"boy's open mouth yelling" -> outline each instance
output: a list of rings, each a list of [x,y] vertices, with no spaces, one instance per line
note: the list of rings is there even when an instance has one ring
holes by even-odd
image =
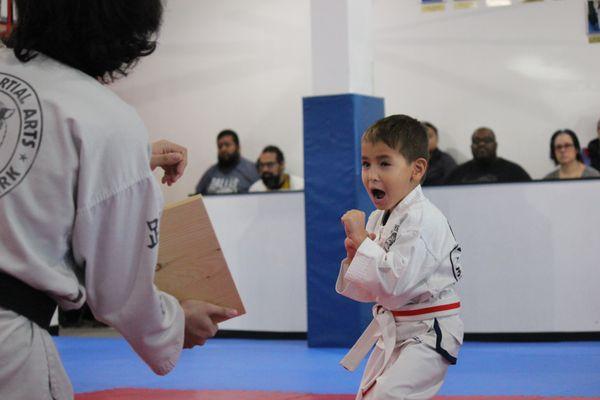
[[[372,189],[371,192],[374,198],[379,200],[385,197],[385,191],[378,189]]]

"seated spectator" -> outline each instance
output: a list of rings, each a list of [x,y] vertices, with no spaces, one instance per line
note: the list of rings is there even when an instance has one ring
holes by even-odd
[[[564,129],[555,132],[552,136],[550,143],[550,157],[559,168],[545,176],[544,179],[576,179],[594,177],[600,177],[600,172],[584,164],[582,160],[580,144],[576,135],[572,130]]]
[[[250,188],[249,192],[257,192],[281,190],[303,190],[304,186],[304,182],[303,178],[295,176],[285,173],[285,160],[282,152],[277,146],[266,146],[263,150],[257,162],[258,171],[261,179],[253,184]]]
[[[423,186],[444,184],[448,176],[456,166],[455,160],[448,154],[439,150],[438,145],[439,136],[437,128],[432,124],[428,122],[422,122],[426,129],[428,137],[428,148],[430,156],[429,163],[426,176],[423,182]]]
[[[480,127],[473,133],[472,138],[471,150],[473,155],[473,159],[458,166],[449,176],[447,180],[447,184],[474,183],[514,182],[525,181],[531,181],[530,177],[524,169],[518,165],[514,163],[497,156],[497,144],[494,132],[490,128],[484,127]]]
[[[597,130],[598,138],[591,140],[587,146],[589,154],[591,166],[600,172],[600,120],[598,120],[597,125]]]
[[[204,195],[230,193],[241,193],[248,192],[249,187],[260,178],[253,162],[241,157],[239,139],[237,133],[231,130],[223,130],[217,135],[218,159],[218,163],[210,167],[204,174],[200,180],[196,188],[196,193],[200,193]]]

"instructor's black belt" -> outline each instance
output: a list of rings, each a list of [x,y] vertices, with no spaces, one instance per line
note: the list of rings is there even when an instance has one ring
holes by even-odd
[[[45,293],[31,287],[18,279],[0,271],[0,306],[4,308],[15,312],[29,319],[45,329],[49,329],[50,322],[57,306],[56,302]]]

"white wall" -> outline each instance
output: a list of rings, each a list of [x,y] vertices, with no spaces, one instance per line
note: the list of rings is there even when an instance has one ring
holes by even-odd
[[[571,332],[600,331],[600,271],[598,257],[600,214],[597,205],[600,194],[600,180],[436,187],[425,189],[425,193],[447,216],[462,247],[463,278],[458,286],[463,307],[461,313],[467,333],[511,332]],[[285,332],[306,331],[306,267],[303,193],[292,193],[216,196],[206,198],[207,209],[248,313],[223,324],[222,329]],[[333,246],[343,246],[343,233]]]
[[[289,172],[303,176],[302,127],[302,97],[311,92],[310,69],[310,24],[308,0],[254,0],[250,1],[230,0],[168,0],[158,51],[142,61],[129,77],[119,81],[113,86],[115,91],[138,110],[150,131],[152,139],[167,138],[187,146],[190,151],[190,165],[181,183],[165,190],[167,201],[179,200],[192,192],[202,173],[216,161],[216,135],[223,128],[235,129],[240,136],[243,156],[255,160],[265,145],[276,144],[284,151]]]
[[[471,158],[469,146],[471,132],[480,125],[488,125],[496,131],[499,144],[499,155],[518,162],[535,178],[540,178],[554,168],[548,157],[548,140],[554,130],[568,126],[576,131],[584,145],[596,135],[595,124],[600,115],[600,76],[597,72],[600,46],[587,44],[585,0],[546,1],[489,8],[480,0],[478,9],[454,10],[449,3],[445,12],[422,13],[419,0],[373,0],[373,18],[375,51],[374,72],[375,95],[385,98],[387,114],[404,113],[432,121],[440,129],[442,149],[448,149],[460,162]],[[256,158],[263,146],[272,143],[280,145],[285,153],[289,171],[303,176],[301,97],[311,95],[310,0],[226,0],[217,2],[206,0],[169,0],[158,51],[140,64],[130,77],[116,83],[113,88],[140,112],[154,139],[166,137],[190,147],[190,166],[181,184],[165,190],[168,202],[179,199],[192,191],[200,175],[216,160],[215,134],[223,128],[233,128],[241,135],[243,154],[252,159]]]
[[[475,10],[454,10],[449,3],[445,12],[423,13],[418,0],[373,0],[375,33],[375,94],[385,98],[387,114],[404,113],[432,121],[440,130],[440,148],[448,149],[462,161],[470,159],[470,136],[476,127],[486,125],[495,130],[499,144],[498,155],[518,162],[535,178],[541,178],[554,168],[548,157],[550,136],[557,129],[567,127],[576,130],[584,147],[596,134],[596,122],[600,116],[600,76],[598,72],[600,45],[588,45],[586,34],[586,2],[582,0],[545,1],[525,4],[513,0],[513,6],[489,8],[481,1]]]
[[[281,192],[279,193],[260,193],[248,195],[211,196],[204,199],[209,214],[227,262],[247,312],[246,314],[220,324],[221,329],[252,331],[283,332],[307,332],[306,267],[304,205],[304,194],[300,192]]]

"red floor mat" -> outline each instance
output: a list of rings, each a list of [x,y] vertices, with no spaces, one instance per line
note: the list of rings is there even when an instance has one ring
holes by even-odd
[[[353,400],[355,395],[312,394],[256,391],[212,391],[145,389],[115,389],[102,391],[78,394],[75,397],[76,400]],[[530,396],[438,396],[434,400],[600,400],[600,398],[554,397]]]
[[[214,391],[180,390],[142,389],[116,389],[110,390],[78,394],[75,397],[76,400],[353,400],[355,395],[315,395],[298,393],[257,391]]]

